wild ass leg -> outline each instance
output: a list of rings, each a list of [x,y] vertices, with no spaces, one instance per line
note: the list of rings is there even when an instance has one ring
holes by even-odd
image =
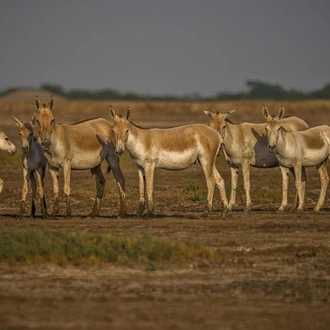
[[[250,188],[250,164],[246,161],[245,160],[242,164],[242,172],[243,176],[244,188],[246,196],[246,205],[244,211],[250,211],[251,209],[251,205]]]
[[[153,191],[154,177],[155,163],[146,163],[145,166],[145,184],[146,188],[147,206],[147,216],[152,216],[154,210],[153,199]]]
[[[222,217],[224,217],[228,210],[228,201],[226,195],[225,184],[224,180],[216,168],[216,167],[214,164],[213,173],[215,180],[216,185],[220,193],[220,196],[222,204]]]
[[[101,164],[96,167],[92,169],[91,170],[92,175],[95,176],[96,186],[96,196],[94,206],[92,212],[87,216],[92,218],[98,215],[99,215],[100,209],[100,203],[103,196],[105,187],[106,181],[102,172],[101,165]]]
[[[237,184],[238,181],[239,167],[231,164],[230,163],[231,181],[231,191],[229,203],[228,208],[229,210],[233,210],[232,209],[236,203]]]
[[[46,217],[48,216],[46,202],[44,194],[44,182],[45,172],[45,168],[40,168],[36,171],[37,187],[37,191],[40,198],[40,202],[42,217]]]
[[[293,209],[296,210],[298,208],[299,202],[299,198],[297,189],[295,189],[295,194],[294,205]],[[294,168],[291,168],[289,169],[292,174],[294,178],[295,181],[296,179],[296,177]]]
[[[203,159],[199,159],[201,166],[202,166],[206,182],[207,188],[207,202],[205,210],[203,214],[204,217],[209,217],[212,209],[213,199],[214,195],[215,183],[216,179],[214,175],[214,171],[208,162]]]
[[[289,174],[290,170],[289,169],[282,166],[280,166],[281,173],[282,177],[282,201],[281,205],[278,209],[278,211],[285,211],[283,210],[287,207],[288,201],[288,188]]]
[[[139,187],[139,204],[137,214],[138,217],[141,217],[145,209],[145,173],[143,168],[139,166],[136,168],[138,169]]]
[[[70,184],[71,186],[71,167],[68,161],[63,167],[64,180],[64,184],[63,189],[66,201],[66,214],[67,216],[71,216],[72,213],[71,208],[70,197],[71,189]]]
[[[22,195],[20,209],[18,216],[19,218],[23,218],[22,217],[25,211],[26,202],[26,198],[28,191],[28,174],[27,170],[23,167],[23,180],[22,191]]]
[[[325,161],[316,167],[318,171],[320,176],[321,186],[319,199],[314,209],[314,211],[319,211],[322,206],[324,203],[326,192],[328,185],[329,181],[329,177],[326,166],[326,161]]]
[[[303,209],[304,204],[303,185],[301,177],[302,177],[302,167],[300,162],[298,163],[296,163],[294,167],[295,179],[295,185],[298,195],[298,206],[297,210],[300,211],[304,210]]]
[[[34,172],[30,172],[30,176],[29,177],[31,184],[32,196],[31,213],[32,217],[35,218],[36,208],[36,202],[37,190],[37,186]]]
[[[303,166],[301,172],[301,176],[302,194],[302,198],[304,201],[305,197],[306,181],[307,179],[306,170]],[[295,191],[294,208],[295,209],[297,209],[299,205],[299,197],[297,189]],[[294,180],[296,176],[293,168],[290,168],[290,172],[293,174]]]
[[[111,156],[113,157],[107,157],[107,161],[111,170],[112,170],[115,179],[117,184],[120,198],[120,206],[119,217],[124,218],[127,212],[126,194],[125,191],[125,178],[122,172],[120,167],[119,158],[115,155]]]
[[[59,211],[59,177],[58,170],[49,166],[49,171],[51,175],[53,184],[53,188],[54,202],[52,214],[53,217],[56,217]]]
[[[3,189],[3,185],[4,183],[2,179],[0,179],[0,193],[1,193]]]
[[[302,188],[303,200],[305,200],[305,196],[306,184],[307,177],[306,172],[306,168],[304,167],[302,167]]]

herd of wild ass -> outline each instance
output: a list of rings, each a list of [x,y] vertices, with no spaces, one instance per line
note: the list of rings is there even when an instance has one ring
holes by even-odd
[[[53,114],[54,100],[51,95],[49,104],[42,104],[36,95],[35,102],[36,111],[30,123],[24,123],[14,116],[14,120],[20,130],[23,171],[23,181],[21,205],[18,217],[22,217],[25,211],[26,199],[30,182],[32,192],[31,215],[35,218],[37,199],[39,195],[42,215],[45,218],[48,214],[44,193],[44,180],[47,166],[52,178],[54,199],[52,214],[55,218],[59,211],[59,169],[62,169],[64,179],[63,190],[66,202],[66,215],[71,216],[70,195],[70,184],[71,170],[90,170],[96,181],[96,196],[94,205],[89,217],[97,216],[100,211],[100,203],[105,189],[105,179],[100,166],[105,159],[108,164],[108,171],[112,171],[117,184],[120,198],[119,217],[125,217],[126,213],[125,179],[120,166],[119,158],[126,149],[137,166],[139,185],[139,203],[137,216],[151,216],[153,212],[153,184],[155,167],[170,170],[182,170],[197,162],[201,165],[207,185],[207,200],[204,217],[211,213],[215,186],[219,189],[222,206],[222,217],[236,205],[236,194],[239,169],[242,168],[246,201],[245,210],[251,210],[250,183],[250,166],[261,168],[270,168],[279,166],[282,174],[282,202],[278,210],[283,211],[287,205],[289,171],[294,175],[296,194],[295,209],[303,211],[306,182],[305,167],[316,166],[321,180],[320,196],[314,210],[319,211],[324,202],[329,179],[326,167],[326,163],[330,156],[330,126],[322,125],[311,127],[302,119],[294,116],[284,117],[284,107],[281,108],[276,116],[270,115],[268,110],[264,105],[262,111],[266,123],[233,123],[228,119],[236,110],[232,110],[224,113],[204,111],[209,118],[209,126],[202,124],[193,124],[161,129],[157,128],[142,128],[129,121],[130,110],[124,115],[117,114],[111,106],[109,112],[112,123],[102,118],[95,118],[69,124],[57,124]],[[224,180],[216,168],[216,158],[222,150],[231,172],[231,189],[229,203],[227,199]],[[0,130],[0,149],[13,155],[17,149],[4,132]],[[38,129],[38,141],[34,136],[33,125]],[[0,178],[0,193],[3,187],[3,182]]]

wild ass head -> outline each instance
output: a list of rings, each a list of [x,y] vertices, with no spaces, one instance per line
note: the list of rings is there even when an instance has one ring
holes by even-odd
[[[204,111],[204,112],[210,119],[209,126],[213,128],[219,132],[222,138],[223,139],[224,139],[226,131],[227,123],[226,119],[230,116],[235,112],[238,110],[236,108],[235,110],[231,110],[224,113],[220,113],[218,110],[216,113],[213,113],[209,111]]]
[[[31,123],[23,123],[18,119],[14,116],[13,115],[14,121],[15,119],[16,124],[20,129],[19,136],[20,134],[22,151],[24,153],[26,153],[29,151],[29,148],[33,138],[33,127]]]
[[[111,105],[109,110],[111,118],[112,118],[114,123],[112,128],[112,132],[114,137],[115,148],[115,152],[118,156],[122,156],[125,150],[126,143],[127,143],[130,126],[128,119],[130,115],[130,111],[128,106],[126,116],[118,115],[115,112]]]
[[[280,122],[284,115],[285,111],[284,107],[282,106],[279,110],[277,115],[275,116],[271,116],[266,106],[262,106],[262,112],[266,120],[265,131],[266,129],[266,135],[268,139],[268,143],[267,147],[271,152],[275,152],[280,132],[281,126],[281,122]]]
[[[11,156],[12,155],[16,153],[16,147],[9,139],[5,132],[1,131],[1,128],[0,131],[0,150],[8,152]]]
[[[49,105],[43,104],[42,105],[37,95],[35,98],[35,104],[36,112],[32,120],[37,123],[38,131],[42,146],[45,151],[49,150],[51,142],[51,137],[54,129],[55,119],[53,115],[52,111],[54,107],[54,100],[52,94],[50,97],[50,102],[47,104]]]

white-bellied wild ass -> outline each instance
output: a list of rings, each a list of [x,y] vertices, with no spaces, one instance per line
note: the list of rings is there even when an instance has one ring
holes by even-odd
[[[250,183],[250,166],[258,168],[271,168],[279,166],[279,162],[274,154],[270,153],[267,147],[268,143],[266,135],[264,123],[251,123],[247,122],[239,123],[233,123],[228,118],[237,110],[232,110],[224,113],[205,111],[204,112],[210,119],[209,125],[220,133],[223,140],[225,157],[229,165],[231,174],[231,191],[228,209],[231,210],[236,203],[236,194],[238,177],[240,166],[242,170],[246,198],[245,211],[251,210]],[[288,130],[302,130],[307,128],[308,124],[300,118],[293,116],[283,118],[283,126]],[[287,195],[289,170],[285,168],[281,168],[282,176],[282,203],[279,209],[281,212],[287,206]]]
[[[147,207],[147,215],[151,217],[153,210],[153,192],[154,172],[155,168],[160,168],[170,170],[180,170],[185,169],[198,161],[201,165],[203,169],[207,186],[207,202],[205,214],[209,216],[212,206],[215,184],[219,190],[222,204],[222,216],[225,216],[228,204],[225,191],[225,185],[223,179],[217,170],[215,164],[217,155],[221,147],[222,141],[220,136],[217,132],[206,125],[202,124],[194,124],[170,128],[159,129],[155,128],[146,129],[139,127],[128,121],[130,113],[128,108],[126,116],[117,115],[114,110],[110,106],[110,114],[113,120],[114,124],[112,129],[115,141],[115,151],[120,157],[127,148],[132,159],[137,165],[139,181],[139,206],[137,215],[141,216]]]
[[[37,124],[39,135],[45,156],[48,161],[48,167],[53,178],[54,202],[53,216],[57,214],[59,209],[58,192],[58,170],[62,167],[64,178],[64,194],[66,198],[66,211],[67,215],[71,215],[70,199],[70,184],[71,170],[90,170],[96,181],[96,197],[93,209],[89,216],[93,217],[98,215],[100,210],[100,202],[103,196],[106,181],[102,172],[101,163],[105,159],[109,166],[109,171],[112,171],[118,186],[120,198],[120,210],[119,215],[124,218],[126,211],[125,180],[121,170],[118,157],[115,153],[111,128],[111,124],[106,120],[102,118],[97,118],[89,119],[71,124],[55,123],[55,119],[52,111],[54,107],[54,101],[52,95],[48,105],[42,104],[36,95],[35,102],[36,111],[34,118]]]
[[[44,193],[44,182],[47,166],[47,161],[43,153],[41,146],[37,141],[34,135],[33,127],[31,123],[24,123],[22,122],[14,116],[13,117],[20,130],[19,134],[21,139],[22,158],[23,174],[22,196],[20,209],[18,217],[21,218],[25,211],[27,192],[28,194],[28,184],[30,181],[32,193],[31,214],[34,219],[36,210],[36,203],[37,193],[40,198],[41,212],[43,217],[47,217],[47,208]]]
[[[5,151],[12,155],[16,153],[16,147],[9,139],[6,133],[0,129],[0,149],[1,151]],[[3,188],[3,184],[4,184],[2,179],[0,179],[0,194]]]
[[[326,125],[315,126],[302,131],[287,131],[283,125],[283,116],[285,111],[282,106],[276,116],[271,116],[266,107],[262,107],[266,122],[265,126],[268,140],[268,149],[275,154],[281,166],[287,168],[293,168],[295,177],[295,184],[298,194],[298,210],[303,210],[305,188],[302,182],[302,170],[306,167],[316,166],[320,176],[321,186],[319,199],[314,209],[318,212],[324,203],[329,178],[326,167],[326,163],[330,155],[330,126]]]

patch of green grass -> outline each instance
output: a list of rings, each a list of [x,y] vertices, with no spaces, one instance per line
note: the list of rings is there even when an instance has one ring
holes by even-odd
[[[205,192],[202,191],[200,187],[197,183],[193,181],[189,181],[186,185],[184,189],[185,194],[187,194],[192,201],[200,201],[205,199]]]
[[[22,165],[22,157],[18,152],[13,155],[11,155],[6,152],[0,151],[0,166],[3,167],[11,166],[12,167],[21,167]]]
[[[280,201],[281,200],[282,192],[281,190],[263,189],[254,189],[251,194],[253,194],[254,198],[258,198],[260,201],[267,202],[276,200]]]
[[[37,264],[45,262],[54,263],[60,265],[72,264],[76,265],[89,264],[111,263],[129,266],[139,265],[143,265],[149,270],[162,269],[162,267],[173,264],[189,262],[196,260],[215,260],[217,252],[212,249],[201,246],[197,243],[191,242],[182,242],[160,239],[147,235],[137,238],[95,234],[88,232],[67,232],[48,229],[23,229],[5,228],[0,231],[0,262],[13,265],[20,264]]]

